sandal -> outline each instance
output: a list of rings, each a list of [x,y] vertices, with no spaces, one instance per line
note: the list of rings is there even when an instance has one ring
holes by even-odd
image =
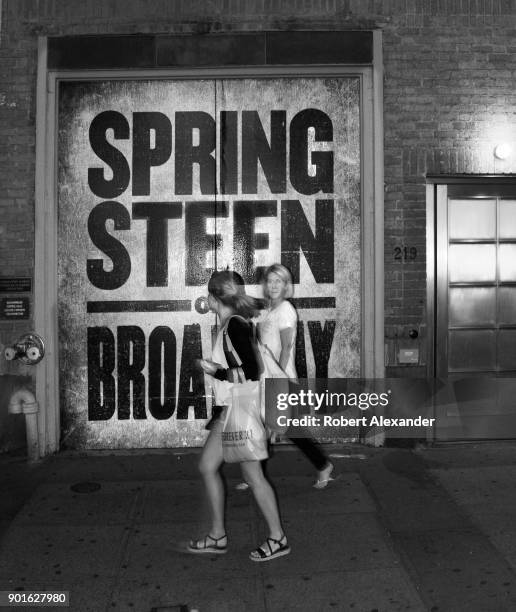
[[[269,561],[281,556],[288,555],[291,551],[291,549],[287,542],[287,538],[284,534],[280,539],[275,539],[271,537],[268,537],[265,543],[251,552],[249,556],[252,561],[261,562]]]
[[[227,538],[226,534],[218,538],[215,538],[208,534],[203,538],[205,539],[195,541],[191,540],[187,548],[189,552],[196,553],[206,553],[223,554],[227,552],[227,544],[219,544],[219,542],[225,538]]]
[[[334,465],[331,463],[329,463],[328,466],[319,472],[319,475],[317,480],[313,486],[313,488],[318,489],[325,489],[330,481],[335,480],[331,476],[332,471],[333,473]]]

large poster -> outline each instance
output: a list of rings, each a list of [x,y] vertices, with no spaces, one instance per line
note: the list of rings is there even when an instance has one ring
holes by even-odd
[[[348,377],[360,375],[361,343],[361,219],[360,82],[357,77],[337,78],[208,79],[202,80],[119,80],[61,82],[59,91],[58,180],[59,243],[58,247],[60,396],[62,419],[62,445],[69,448],[135,448],[201,446],[205,437],[204,425],[212,407],[209,380],[194,367],[196,359],[210,354],[215,318],[207,309],[206,285],[212,270],[232,268],[243,276],[250,294],[261,296],[260,273],[269,264],[280,261],[292,271],[295,289],[293,302],[298,311],[297,366],[300,377]]]

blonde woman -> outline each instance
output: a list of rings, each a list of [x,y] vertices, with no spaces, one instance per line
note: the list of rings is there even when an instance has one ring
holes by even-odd
[[[260,314],[256,321],[261,342],[268,347],[289,379],[297,379],[295,364],[295,351],[297,327],[297,314],[295,308],[288,300],[293,294],[293,286],[291,273],[286,267],[279,263],[275,263],[266,269],[263,276],[263,291],[267,306]],[[317,471],[317,478],[314,487],[318,489],[325,488],[332,478],[333,465],[324,454],[319,445],[311,437],[294,437],[289,438],[305,455],[314,466]]]
[[[220,325],[211,360],[200,360],[199,364],[203,371],[214,378],[217,402],[228,405],[232,395],[227,391],[233,382],[233,373],[238,364],[234,363],[234,356],[223,339],[226,332],[241,362],[241,367],[247,380],[259,380],[261,372],[261,363],[257,357],[253,327],[250,319],[258,313],[259,301],[246,294],[243,281],[239,275],[228,270],[213,273],[208,284],[208,302],[211,311],[217,314]],[[224,509],[225,505],[225,494],[220,469],[223,463],[222,429],[224,409],[211,421],[209,434],[202,452],[199,467],[205,485],[211,512],[211,528],[203,539],[190,541],[188,550],[193,553],[225,553],[227,549]],[[269,535],[265,542],[250,553],[250,559],[257,562],[268,561],[291,553],[282,527],[274,491],[264,475],[260,461],[246,461],[241,463],[242,474],[251,489],[268,526]]]

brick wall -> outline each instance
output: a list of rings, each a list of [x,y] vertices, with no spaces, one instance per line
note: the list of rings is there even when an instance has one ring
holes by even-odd
[[[32,277],[33,273],[34,227],[34,178],[35,156],[35,101],[36,39],[28,30],[22,33],[16,18],[12,13],[13,6],[3,0],[2,25],[0,43],[0,250],[0,276]],[[18,336],[32,327],[31,321],[0,321],[0,350]],[[0,373],[18,373],[21,369],[25,374],[26,368],[16,363],[8,363],[0,355]]]
[[[0,58],[0,251],[3,276],[24,276],[33,274],[33,250],[36,48],[38,35],[120,34],[154,32],[168,33],[302,29],[383,29],[384,66],[385,230],[385,318],[388,355],[391,363],[399,346],[425,345],[425,306],[426,284],[425,243],[425,173],[476,173],[515,172],[514,161],[495,165],[492,150],[497,139],[513,139],[516,131],[514,77],[516,62],[516,6],[508,0],[304,0],[221,0],[207,1],[131,0],[3,0]],[[8,324],[0,321],[0,345],[31,327],[31,322]],[[421,334],[416,341],[407,337],[408,329],[417,329]],[[8,366],[0,358],[0,373]]]

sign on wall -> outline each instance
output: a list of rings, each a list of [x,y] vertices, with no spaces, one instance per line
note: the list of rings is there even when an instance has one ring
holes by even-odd
[[[212,406],[208,379],[194,367],[196,359],[210,354],[215,318],[206,308],[207,282],[213,269],[234,269],[243,276],[250,294],[261,296],[260,271],[278,261],[291,268],[295,285],[294,302],[298,313],[297,366],[300,377],[347,377],[360,375],[361,305],[360,81],[357,77],[261,79],[61,82],[59,96],[58,246],[60,387],[63,443],[70,448],[126,448],[199,446],[205,438],[204,424]]]

